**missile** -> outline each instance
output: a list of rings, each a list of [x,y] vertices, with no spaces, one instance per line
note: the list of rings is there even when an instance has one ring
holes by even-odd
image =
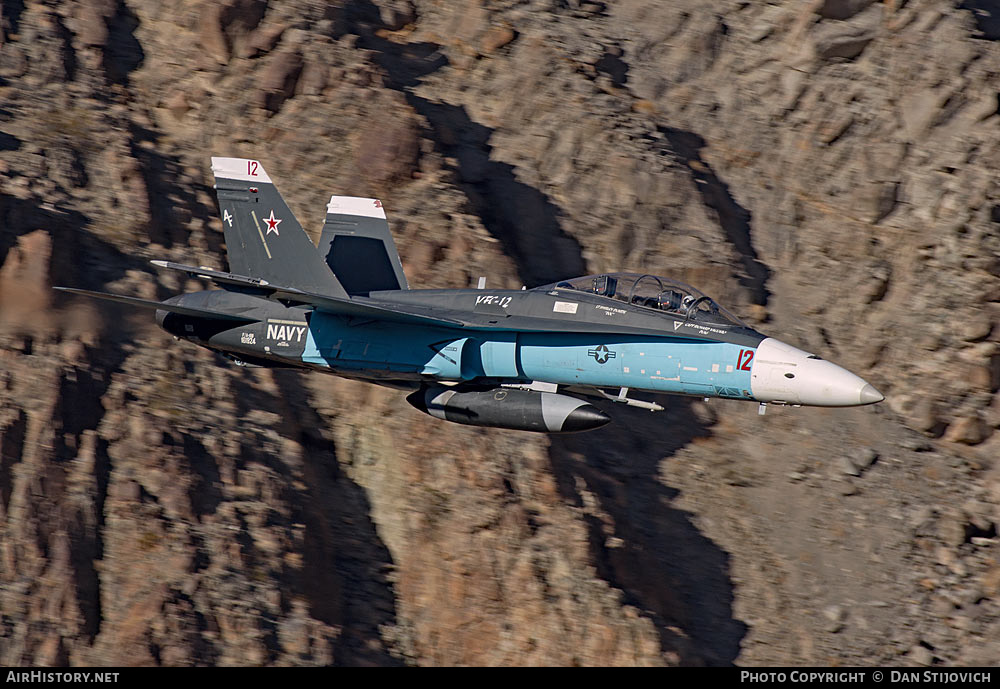
[[[574,397],[555,393],[531,391],[500,387],[475,391],[460,391],[441,386],[431,386],[417,391],[408,396],[407,401],[417,409],[437,418],[461,424],[550,433],[564,433],[591,430],[610,423],[610,417],[592,405]]]

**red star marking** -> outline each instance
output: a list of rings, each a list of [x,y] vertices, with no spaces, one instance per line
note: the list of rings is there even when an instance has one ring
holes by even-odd
[[[376,199],[374,202],[375,207],[380,208],[382,207],[380,200]]]
[[[273,231],[276,235],[280,236],[277,227],[283,220],[275,218],[273,208],[270,213],[270,217],[263,219],[268,226],[266,234],[269,234]]]

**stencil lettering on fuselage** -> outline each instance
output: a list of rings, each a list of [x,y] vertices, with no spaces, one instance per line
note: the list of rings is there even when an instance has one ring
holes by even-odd
[[[505,309],[512,301],[512,297],[508,296],[488,295],[484,295],[482,296],[476,296],[476,305],[483,304],[497,306]]]
[[[300,346],[304,344],[307,325],[305,322],[297,321],[290,321],[268,320],[265,339],[279,347]]]

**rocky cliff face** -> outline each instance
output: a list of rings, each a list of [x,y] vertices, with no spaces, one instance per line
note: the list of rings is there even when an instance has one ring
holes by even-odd
[[[1000,306],[1000,32],[993,2],[818,0],[811,2],[516,0],[351,0],[345,1],[4,1],[0,23],[0,660],[1,664],[919,664],[1000,662],[1000,471],[995,462],[1000,442]],[[323,376],[238,369],[160,332],[141,314],[55,297],[49,286],[59,284],[160,298],[202,286],[150,269],[148,258],[224,267],[225,255],[208,166],[210,154],[261,158],[298,215],[317,235],[328,194],[378,194],[384,201],[412,285],[463,288],[480,275],[506,288],[610,269],[670,274],[703,288],[769,333],[833,359],[873,381],[889,398],[882,406],[849,410],[774,409],[761,418],[751,405],[671,399],[662,415],[614,408],[615,425],[590,434],[554,438],[446,425],[411,410],[397,392]]]

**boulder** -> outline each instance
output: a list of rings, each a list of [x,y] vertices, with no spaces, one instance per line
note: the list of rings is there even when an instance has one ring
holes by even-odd
[[[813,45],[817,57],[823,60],[843,59],[852,60],[859,56],[879,32],[882,15],[881,8],[874,7],[848,21],[824,22],[817,27],[813,35]]]
[[[264,71],[259,84],[259,89],[255,95],[257,105],[273,112],[277,112],[285,100],[293,96],[296,90],[296,86],[303,69],[303,56],[297,52],[288,51],[279,53],[273,56],[269,64]]]
[[[820,16],[827,19],[844,20],[848,19],[852,17],[873,4],[876,0],[823,0],[815,10]]]

